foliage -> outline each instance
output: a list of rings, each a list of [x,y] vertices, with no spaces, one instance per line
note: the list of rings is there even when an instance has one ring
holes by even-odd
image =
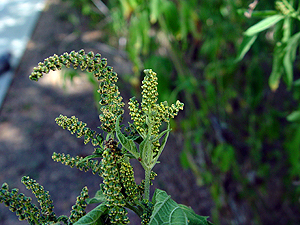
[[[170,130],[170,118],[174,118],[183,107],[183,103],[179,101],[169,106],[167,102],[157,103],[158,98],[156,73],[149,69],[144,71],[145,75],[142,87],[142,100],[140,105],[134,98],[130,99],[129,108],[133,123],[128,125],[127,132],[121,132],[120,121],[124,112],[122,98],[115,83],[117,82],[117,75],[101,56],[92,52],[86,54],[83,49],[78,52],[65,53],[61,56],[55,55],[46,59],[33,69],[30,79],[36,81],[51,70],[60,70],[63,66],[68,67],[72,65],[75,69],[79,67],[93,74],[99,80],[100,108],[100,113],[99,117],[102,129],[106,134],[106,136],[90,129],[84,122],[80,121],[74,116],[70,118],[60,115],[55,122],[64,129],[68,130],[78,138],[83,137],[85,145],[90,142],[95,147],[93,153],[85,157],[72,157],[63,153],[53,153],[52,160],[86,171],[91,170],[93,174],[101,176],[104,180],[94,198],[88,199],[88,189],[84,187],[74,206],[69,217],[65,216],[56,217],[50,197],[47,191],[35,181],[27,177],[23,177],[22,181],[35,195],[40,205],[40,209],[31,203],[31,199],[19,194],[17,188],[9,191],[7,184],[3,184],[0,194],[0,202],[5,204],[12,211],[16,213],[20,220],[27,220],[29,224],[72,224],[76,225],[85,224],[129,224],[126,208],[135,212],[141,219],[141,224],[210,224],[206,218],[198,215],[190,208],[176,203],[164,191],[157,189],[151,202],[150,198],[150,188],[151,182],[157,174],[152,171],[153,167],[158,163],[158,159],[164,149]],[[135,181],[133,169],[130,163],[130,158],[138,159],[145,171],[145,178],[139,185]],[[85,209],[88,204],[99,204],[86,215]],[[163,122],[167,124],[167,129],[161,131]]]
[[[216,207],[213,212],[215,222],[226,209],[230,211],[229,220],[242,209],[229,204],[237,199],[250,205],[256,222],[262,222],[267,217],[263,214],[273,214],[266,219],[273,219],[270,224],[282,219],[277,211],[263,207],[258,208],[256,202],[267,202],[274,197],[268,189],[273,179],[280,180],[281,199],[276,200],[294,207],[294,195],[298,196],[300,188],[291,183],[298,183],[300,158],[299,150],[299,120],[300,116],[299,105],[299,68],[298,64],[299,26],[299,1],[290,0],[272,1],[262,1],[218,0],[209,1],[159,0],[114,0],[105,2],[110,11],[108,15],[114,39],[125,40],[127,53],[134,65],[133,71],[135,75],[128,77],[135,90],[139,90],[141,68],[150,67],[157,71],[160,82],[158,86],[159,100],[173,101],[178,98],[185,102],[185,115],[178,128],[182,133],[184,142],[180,159],[184,168],[190,168],[194,173],[198,184],[209,186]],[[90,0],[83,0],[83,5],[95,6]],[[288,223],[294,222],[292,218],[285,216]],[[131,140],[125,143],[130,147]]]
[[[298,11],[294,8],[296,4],[292,1],[283,0],[281,1],[276,1],[275,4],[277,10],[272,11],[268,10],[255,12],[253,15],[258,14],[262,17],[266,17],[254,25],[247,29],[244,33],[245,37],[241,45],[240,51],[237,58],[238,60],[242,59],[256,39],[258,34],[266,30],[274,27],[273,34],[275,44],[273,60],[273,65],[272,72],[270,76],[269,81],[270,88],[274,91],[278,88],[280,80],[283,74],[285,74],[285,80],[288,88],[291,88],[293,81],[293,64],[296,58],[296,49],[298,48],[300,36],[300,32],[294,30],[292,25],[299,21],[300,21],[300,5],[298,5]]]

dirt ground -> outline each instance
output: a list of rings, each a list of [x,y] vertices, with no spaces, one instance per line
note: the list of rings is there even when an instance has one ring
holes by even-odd
[[[81,19],[78,27],[64,19],[64,14],[70,13],[70,9],[63,3],[58,0],[48,0],[46,9],[42,13],[19,66],[16,71],[13,81],[0,112],[0,184],[7,182],[11,188],[17,187],[28,196],[32,196],[30,191],[25,189],[20,181],[22,176],[27,175],[36,180],[48,190],[54,202],[56,215],[68,214],[82,188],[87,184],[91,197],[98,190],[101,178],[63,165],[52,161],[51,156],[54,151],[69,154],[73,156],[90,154],[94,148],[90,145],[85,146],[82,139],[78,139],[67,131],[62,129],[55,124],[55,118],[61,114],[69,116],[75,115],[81,120],[87,123],[90,128],[97,130],[99,122],[91,85],[83,78],[75,79],[70,88],[63,89],[59,73],[54,73],[47,75],[38,82],[29,81],[28,77],[32,69],[39,62],[55,53],[59,54],[83,48],[87,51],[91,50],[101,53],[122,77],[122,73],[130,73],[130,64],[126,60],[123,53],[101,44],[101,35],[89,30],[85,20]],[[210,216],[210,210],[213,206],[209,193],[206,188],[197,186],[196,181],[190,171],[184,171],[180,165],[179,160],[180,149],[177,144],[178,138],[171,136],[167,147],[161,157],[161,163],[153,169],[159,174],[153,185],[168,192],[175,201],[192,207],[200,215]],[[15,214],[10,212],[4,205],[0,203],[0,224],[7,225],[28,224],[25,222],[19,222]],[[125,86],[130,86],[123,80],[119,79],[120,90],[126,102],[131,96]],[[135,173],[137,180],[143,179],[143,174],[141,169],[137,166]],[[131,224],[138,224],[136,217]]]

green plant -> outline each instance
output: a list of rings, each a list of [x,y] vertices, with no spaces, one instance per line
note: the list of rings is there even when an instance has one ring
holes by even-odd
[[[299,2],[292,0],[275,1],[276,10],[253,11],[251,16],[258,17],[263,17],[263,19],[249,28],[244,33],[245,37],[241,45],[237,58],[237,60],[242,60],[244,56],[255,42],[257,38],[258,34],[268,29],[272,29],[275,46],[273,52],[273,65],[272,72],[269,78],[269,83],[270,87],[274,92],[278,87],[282,76],[285,75],[284,79],[289,89],[293,86],[293,66],[296,56],[300,38],[300,32],[294,28],[295,23],[300,22],[300,6]],[[298,4],[298,10],[295,9]]]
[[[266,1],[255,8],[255,2],[249,5],[249,9],[239,10],[249,4],[245,1],[233,0],[229,1],[221,0],[203,1],[187,0],[150,0],[146,1],[134,0],[117,0],[106,2],[110,10],[111,26],[114,31],[113,37],[125,39],[127,52],[134,65],[134,76],[128,77],[135,89],[139,90],[139,81],[142,68],[152,67],[158,74],[160,82],[158,86],[161,101],[167,99],[173,101],[178,98],[185,102],[185,117],[180,122],[180,130],[183,134],[183,150],[179,157],[183,166],[193,171],[198,184],[209,186],[216,207],[212,208],[215,223],[218,219],[235,220],[241,208],[229,204],[233,202],[245,204],[254,216],[248,214],[248,218],[257,222],[273,223],[278,220],[279,211],[264,207],[258,207],[257,202],[267,202],[274,191],[268,191],[269,184],[273,179],[285,181],[279,189],[284,196],[277,199],[292,208],[293,197],[287,196],[297,190],[290,182],[299,180],[299,123],[286,124],[285,118],[298,123],[300,116],[299,110],[295,110],[295,101],[299,102],[299,81],[291,83],[291,64],[294,71],[292,80],[297,79],[298,63],[297,51],[299,23],[297,17],[299,1],[277,1],[275,9],[273,1]],[[293,91],[294,99],[283,89],[272,93],[268,84],[278,85],[281,76],[285,82],[280,85],[288,84],[288,88]],[[245,36],[242,43],[241,33],[250,26],[254,36]],[[281,53],[273,50],[277,41],[281,47]],[[273,63],[274,72],[269,73],[272,62],[270,55],[274,53]],[[290,40],[284,43],[282,37],[287,37],[291,31]],[[257,19],[263,18],[263,22],[253,26]],[[251,18],[243,16],[246,11]],[[294,219],[286,218],[288,224]],[[224,216],[223,211],[231,212]],[[90,0],[85,0],[85,4],[89,4]],[[272,211],[273,216],[266,217]],[[285,66],[290,73],[285,73]],[[274,61],[277,56],[281,59]],[[281,160],[286,158],[290,161]]]
[[[27,220],[29,224],[74,224],[78,225],[85,224],[126,224],[130,222],[127,216],[127,208],[135,212],[142,219],[141,224],[211,224],[206,217],[199,216],[189,207],[178,204],[164,191],[156,189],[150,201],[150,188],[151,182],[156,176],[152,169],[156,164],[166,144],[170,130],[170,119],[175,117],[184,105],[179,101],[170,105],[166,102],[157,103],[158,98],[156,73],[150,69],[144,70],[145,76],[142,84],[142,100],[140,105],[134,97],[130,99],[128,106],[133,123],[129,123],[123,132],[120,125],[124,111],[124,104],[116,83],[117,75],[101,55],[90,52],[86,54],[83,49],[78,52],[65,53],[60,56],[54,55],[46,59],[33,69],[30,79],[36,81],[51,70],[59,70],[63,67],[68,67],[72,65],[75,69],[79,67],[93,74],[99,82],[100,106],[100,116],[101,128],[106,134],[99,133],[87,127],[85,123],[78,120],[75,116],[69,117],[61,115],[56,119],[56,123],[64,129],[68,130],[78,138],[83,137],[85,145],[90,142],[94,147],[94,151],[91,155],[84,157],[72,157],[63,153],[53,153],[53,160],[84,171],[91,170],[93,174],[101,176],[104,180],[94,198],[88,198],[88,188],[84,187],[74,206],[73,205],[70,217],[64,216],[57,217],[53,211],[53,205],[48,192],[34,180],[23,176],[22,181],[27,188],[31,189],[40,204],[40,208],[33,204],[30,199],[23,194],[19,194],[17,189],[10,190],[5,182],[0,190],[0,202],[5,204],[12,211],[16,213],[20,220]],[[145,178],[140,184],[136,184],[130,160],[131,158],[139,161],[145,171]],[[98,203],[96,207],[86,214],[85,209],[87,204]],[[163,123],[168,126],[162,131]]]

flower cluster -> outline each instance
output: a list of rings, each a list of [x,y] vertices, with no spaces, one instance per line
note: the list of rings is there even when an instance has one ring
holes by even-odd
[[[147,135],[148,129],[151,124],[151,134],[156,136],[159,132],[159,129],[163,121],[164,122],[169,122],[170,118],[174,118],[178,114],[179,110],[183,109],[184,104],[177,100],[176,103],[169,106],[166,101],[159,104],[156,103],[158,98],[157,99],[158,94],[157,89],[157,78],[156,73],[150,69],[148,70],[144,70],[145,74],[144,80],[142,82],[142,95],[141,110],[139,107],[139,103],[135,98],[131,98],[129,102],[129,108],[131,117],[137,130],[143,138]]]
[[[105,150],[103,153],[102,164],[102,168],[103,174],[102,172],[103,182],[104,194],[108,203],[107,204],[108,209],[109,207],[109,212],[110,222],[114,224],[128,224],[129,220],[127,216],[127,212],[124,207],[125,205],[124,196],[121,192],[122,190],[122,186],[120,182],[119,176],[118,163],[122,158],[121,152],[117,147],[117,143],[113,139],[109,139],[105,144]]]
[[[61,162],[62,164],[70,166],[72,169],[74,166],[79,170],[87,172],[88,170],[92,170],[92,173],[100,175],[101,173],[101,165],[98,160],[88,159],[84,159],[83,157],[75,156],[77,157],[72,157],[68,154],[66,155],[63,153],[58,153],[54,152],[52,156],[52,159],[57,162]]]
[[[69,53],[65,53],[59,56],[55,54],[52,56],[39,63],[38,66],[33,68],[33,71],[29,77],[32,80],[38,81],[39,78],[43,77],[43,75],[51,71],[60,70],[64,67],[69,68],[72,64],[74,69],[81,68],[81,70],[85,70],[88,72],[92,72],[95,78],[100,82],[98,91],[100,95],[100,108],[101,114],[98,116],[101,122],[101,126],[104,131],[109,132],[114,131],[115,127],[114,127],[116,119],[119,115],[123,114],[123,110],[124,104],[120,95],[118,88],[115,84],[117,81],[117,73],[113,72],[113,68],[107,65],[107,59],[101,57],[100,53],[95,55],[92,51],[86,54],[84,50],[77,51],[79,52],[73,51]]]
[[[154,206],[152,202],[148,200],[143,200],[142,203],[144,207],[144,209],[143,213],[141,217],[142,221],[141,220],[141,225],[145,225],[149,224],[151,215],[152,215],[153,208]]]
[[[122,102],[122,98],[119,91],[117,86],[115,84],[117,81],[117,73],[113,72],[113,68],[111,67],[107,67],[103,72],[103,73],[99,79],[100,82],[98,92],[100,94],[100,98],[101,100],[99,101],[101,114],[100,113],[99,118],[102,124],[101,123],[101,127],[104,131],[109,132],[111,132],[115,130],[115,126],[116,120],[118,116],[124,113],[123,106],[124,108],[124,103]]]
[[[38,224],[50,225],[51,224],[61,224],[60,221],[67,225],[73,224],[75,222],[80,218],[85,215],[86,202],[85,201],[88,197],[88,191],[86,187],[83,188],[80,195],[77,199],[76,204],[72,208],[71,215],[68,217],[64,215],[57,217],[53,211],[53,206],[51,198],[50,200],[49,192],[44,190],[44,188],[34,180],[29,178],[28,176],[24,176],[21,181],[25,185],[27,189],[31,189],[37,200],[40,205],[40,210],[36,205],[31,202],[33,200],[29,197],[27,197],[22,193],[18,194],[19,189],[15,188],[9,191],[9,187],[5,182],[2,186],[0,190],[0,203],[4,203],[11,211],[16,213],[20,220],[27,220],[29,224],[33,225]]]
[[[135,180],[134,175],[133,168],[129,162],[126,162],[124,161],[120,163],[120,170],[119,174],[121,183],[125,189],[126,200],[133,203],[138,200],[141,195],[139,195],[138,189]]]
[[[10,191],[9,192],[9,187],[7,183],[4,183],[1,188],[0,191],[0,203],[4,203],[6,205],[5,206],[9,207],[9,210],[16,213],[16,214],[19,218],[19,220],[27,220],[29,224],[35,224],[35,221],[39,221],[40,215],[39,209],[32,203],[31,202],[32,199],[30,197],[26,197],[23,193],[18,194],[19,190],[15,188]]]
[[[72,206],[71,215],[69,216],[69,220],[71,223],[75,223],[77,221],[83,216],[86,214],[85,209],[87,205],[86,201],[85,200],[89,197],[88,194],[88,188],[86,187],[84,187],[81,192],[79,197],[78,195],[75,205]]]
[[[61,115],[55,119],[56,123],[64,129],[66,129],[70,131],[72,135],[76,133],[77,138],[81,138],[83,135],[84,139],[84,144],[86,144],[91,141],[92,145],[95,146],[100,146],[103,141],[103,138],[101,134],[96,133],[96,131],[89,129],[91,128],[86,127],[87,124],[83,122],[78,120],[79,119],[74,116],[73,115],[70,119],[66,116]]]
[[[50,199],[49,192],[44,190],[44,188],[34,180],[29,178],[28,176],[24,176],[21,181],[26,187],[27,189],[31,189],[32,193],[34,194],[37,199],[37,200],[40,205],[42,217],[43,216],[47,222],[48,221],[56,220],[56,217],[54,211],[53,213],[53,208],[54,208],[52,200]]]
[[[70,53],[65,53],[59,56],[55,54],[51,57],[47,58],[42,62],[38,63],[38,66],[33,68],[33,71],[29,77],[32,80],[36,81],[43,76],[43,74],[49,73],[51,71],[61,70],[63,66],[69,68],[72,64],[74,69],[76,69],[79,67],[82,69],[80,70],[85,70],[88,72],[93,72],[95,77],[100,77],[103,69],[107,66],[107,59],[101,57],[101,55],[99,54],[94,55],[94,53],[90,51],[87,55],[83,49],[77,52],[72,50]]]

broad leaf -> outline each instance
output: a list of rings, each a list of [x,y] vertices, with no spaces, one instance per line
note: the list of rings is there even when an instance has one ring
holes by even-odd
[[[188,220],[186,215],[179,205],[173,200],[171,198],[166,192],[158,189],[156,189],[152,201],[154,203],[154,207],[150,220],[149,225],[188,225]]]
[[[84,216],[80,218],[77,222],[74,223],[74,225],[103,225],[108,224],[105,220],[104,218],[106,218],[108,213],[108,209],[106,205],[106,203],[103,203],[99,205]]]
[[[185,205],[179,204],[179,205],[183,211],[184,211],[187,216],[188,220],[188,224],[191,225],[211,225],[212,223],[208,221],[207,220],[208,217],[201,216],[196,214],[193,210],[193,209]]]
[[[256,24],[247,29],[244,33],[244,35],[248,36],[252,36],[256,34],[269,28],[284,18],[284,16],[282,15],[275,15],[268,17],[262,20]]]
[[[238,61],[242,60],[245,55],[249,50],[251,46],[252,46],[255,41],[257,37],[257,35],[253,35],[255,36],[245,36],[243,40],[239,49],[238,55],[237,56],[236,61]]]

